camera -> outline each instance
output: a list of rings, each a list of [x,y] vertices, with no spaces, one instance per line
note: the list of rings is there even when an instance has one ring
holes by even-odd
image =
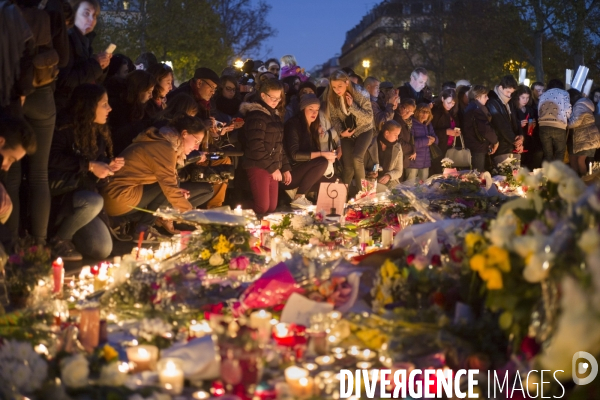
[[[244,64],[242,68],[242,72],[243,74],[238,83],[241,85],[254,86],[255,82],[253,72],[255,70],[254,65],[254,61],[250,59],[248,59]]]

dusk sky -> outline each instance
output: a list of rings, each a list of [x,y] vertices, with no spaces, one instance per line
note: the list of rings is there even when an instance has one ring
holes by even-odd
[[[316,65],[321,64],[340,52],[345,39],[346,32],[358,24],[363,16],[382,0],[306,0],[299,2],[295,2],[287,0],[266,0],[272,7],[266,20],[279,32],[276,36],[266,42],[261,54],[266,54],[266,49],[270,48],[268,55],[279,58],[287,53],[295,55],[299,65],[307,70],[311,69]]]

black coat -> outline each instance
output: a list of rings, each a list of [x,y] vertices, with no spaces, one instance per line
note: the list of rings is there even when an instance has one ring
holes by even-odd
[[[140,133],[144,131],[152,125],[152,119],[146,114],[140,119],[132,120],[132,106],[117,98],[110,101],[111,106],[113,109],[109,115],[108,122],[111,132],[111,137],[113,142],[114,154],[119,155],[132,143],[134,138]]]
[[[291,165],[294,165],[300,162],[309,161],[311,158],[311,152],[316,151],[320,151],[312,142],[310,133],[305,118],[304,113],[299,113],[287,120],[284,126],[284,148]]]
[[[77,27],[69,28],[69,41],[70,47],[68,64],[59,71],[55,96],[57,111],[65,107],[71,94],[75,87],[85,83],[94,83],[99,84],[103,83],[108,69],[102,70],[97,60],[93,58],[94,52],[92,48],[92,43],[95,36],[94,31],[84,36]]]
[[[421,103],[425,103],[430,104],[433,100],[433,94],[430,88],[426,85],[420,92],[416,93],[408,81],[404,85],[399,87],[399,95],[401,99],[410,98],[414,99],[417,105]]]
[[[539,134],[538,115],[538,110],[533,106],[527,106],[525,112],[521,111],[521,109],[513,106],[513,112],[517,119],[516,119],[519,124],[519,128],[521,129],[521,133],[524,137],[524,142],[523,147],[530,153],[534,153],[538,152],[543,151],[542,144]],[[520,121],[524,120],[528,115],[530,119],[535,119],[536,125],[530,137],[528,134],[528,126],[520,128]]]
[[[253,168],[260,168],[272,173],[279,169],[282,172],[290,171],[291,169],[283,147],[284,126],[282,121],[276,110],[270,109],[263,101],[255,103],[242,103],[241,107],[241,111],[245,116],[244,134],[242,142],[244,149],[244,154],[242,162],[242,166],[246,169]]]
[[[473,99],[464,110],[464,115],[462,131],[463,138],[465,142],[465,147],[475,154],[487,154],[489,149],[498,142],[496,134],[490,123],[491,117],[485,106]]]
[[[412,137],[412,131],[407,124],[401,117],[401,116],[397,110],[394,114],[394,120],[401,125],[401,132],[399,136],[398,141],[401,147],[403,155],[403,166],[407,166],[410,165],[409,157],[416,151]]]
[[[499,146],[494,156],[506,154],[513,154],[515,137],[520,134],[515,123],[516,119],[513,115],[509,113],[506,107],[502,102],[494,90],[491,90],[488,95],[489,99],[486,106],[492,116],[491,125],[495,132],[499,142]],[[469,124],[466,120],[464,124]]]
[[[432,125],[437,136],[439,141],[438,145],[441,150],[444,155],[448,148],[448,140],[447,129],[452,129],[452,121],[455,121],[455,127],[458,126],[452,115],[450,112],[446,111],[443,105],[439,104],[434,106],[432,110],[433,117],[432,121]]]

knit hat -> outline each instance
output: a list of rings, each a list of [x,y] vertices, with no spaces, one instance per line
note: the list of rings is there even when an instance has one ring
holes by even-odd
[[[393,89],[394,87],[394,86],[391,82],[387,81],[383,82],[381,82],[379,88],[382,89]]]
[[[201,68],[196,69],[194,76],[195,79],[198,79],[209,80],[216,84],[220,83],[220,79],[217,73],[212,70],[208,68],[201,67]]]
[[[310,105],[320,105],[320,101],[318,97],[316,95],[308,93],[300,97],[300,110],[303,110]]]

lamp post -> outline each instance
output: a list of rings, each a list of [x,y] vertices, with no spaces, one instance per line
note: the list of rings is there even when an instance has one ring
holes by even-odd
[[[370,67],[370,61],[365,59],[365,60],[362,61],[362,65],[365,69],[365,78],[368,77],[368,71]]]
[[[234,66],[239,69],[242,69],[244,65],[244,62],[241,60],[237,60],[234,62]]]

